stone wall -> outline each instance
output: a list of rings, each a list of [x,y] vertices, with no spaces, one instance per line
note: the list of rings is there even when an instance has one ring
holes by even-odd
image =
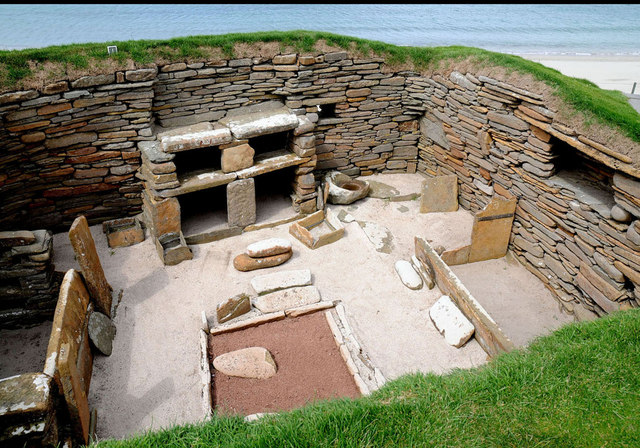
[[[556,121],[554,111],[546,107],[542,96],[487,77],[453,72],[447,78],[436,76],[430,79],[418,77],[407,78],[407,88],[410,96],[422,102],[425,114],[421,121],[418,170],[428,175],[455,174],[459,182],[459,202],[464,208],[475,212],[483,208],[494,194],[518,198],[510,246],[519,261],[547,285],[567,311],[585,315],[579,304],[599,315],[639,304],[640,296],[640,240],[638,236],[640,209],[637,205],[640,183],[628,175],[635,173],[630,159],[601,145]]]
[[[134,177],[140,161],[135,141],[150,138],[152,87],[156,73],[156,69],[121,72],[116,74],[84,77],[71,82],[61,81],[47,86],[40,91],[33,90],[0,94],[0,229],[31,228],[66,229],[78,214],[82,213],[93,223],[140,212],[140,182]]]
[[[52,318],[58,295],[58,290],[61,279],[60,273],[54,271],[53,256],[53,243],[52,232],[45,230],[29,231],[0,232],[0,328],[13,328],[34,325],[44,320]]]
[[[157,133],[168,128],[222,120],[230,110],[275,99],[314,123],[316,182],[326,170],[336,169],[353,176],[385,172],[420,172],[427,176],[455,174],[459,181],[459,203],[472,212],[482,209],[494,194],[517,197],[518,204],[510,246],[520,261],[554,292],[569,312],[579,303],[598,314],[638,304],[640,279],[640,175],[627,156],[619,154],[559,122],[543,96],[491,78],[453,72],[446,77],[438,75],[427,77],[411,72],[388,73],[380,59],[352,59],[344,51],[314,56],[288,54],[267,58],[246,58],[189,64],[179,63],[53,83],[40,90],[0,94],[0,229],[33,228],[65,229],[82,212],[93,223],[141,212],[141,180],[135,175],[140,165],[139,140],[155,140]]]
[[[345,51],[316,56],[278,55],[271,59],[249,58],[189,64],[181,63],[164,65],[157,68],[126,71],[52,83],[40,90],[0,93],[0,229],[33,228],[66,229],[78,214],[83,213],[91,224],[141,212],[141,184],[135,174],[141,162],[136,141],[155,139],[154,123],[164,128],[222,119],[232,109],[274,99],[316,120],[317,169],[338,169],[354,175],[384,171],[415,172],[418,134],[417,113],[402,107],[407,98],[404,75],[381,72],[382,59],[350,59]]]
[[[403,107],[403,102],[408,98],[405,89],[405,77],[400,74],[383,73],[381,69],[383,59],[351,59],[344,51],[317,56],[279,55],[271,59],[259,58],[247,58],[207,63],[187,64],[181,63],[162,66],[154,89],[155,93],[153,109],[161,126],[165,127],[190,125],[203,121],[216,121],[222,119],[229,110],[268,100],[280,100],[289,108],[310,115],[317,125],[315,130],[319,170],[335,168],[353,175],[384,171],[415,172],[416,165],[418,130],[416,119],[418,114]]]

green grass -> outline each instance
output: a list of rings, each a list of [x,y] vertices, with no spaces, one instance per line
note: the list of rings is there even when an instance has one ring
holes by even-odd
[[[465,371],[458,370],[444,376],[418,374],[405,376],[389,383],[369,397],[321,402],[254,423],[244,423],[242,419],[216,416],[211,421],[176,427],[120,441],[110,440],[99,443],[98,448],[127,447],[387,447],[583,447],[640,447],[640,309],[613,314],[593,322],[568,325],[551,335],[539,339],[526,350],[518,350],[498,357],[484,367]]]
[[[12,51],[0,51],[0,86],[8,90],[33,74],[29,64],[51,62],[60,66],[62,73],[68,68],[81,69],[112,57],[120,62],[131,60],[141,65],[151,63],[159,57],[172,61],[196,60],[205,56],[207,48],[219,48],[225,57],[234,57],[234,44],[243,43],[278,42],[281,49],[290,48],[299,52],[311,52],[317,40],[324,40],[330,45],[361,52],[365,55],[370,51],[385,58],[386,62],[391,65],[410,62],[419,70],[433,68],[446,61],[457,61],[470,58],[481,64],[502,66],[509,70],[530,74],[551,86],[559,97],[583,114],[585,123],[596,121],[619,130],[634,141],[640,142],[640,116],[629,104],[627,99],[621,92],[601,89],[587,80],[568,77],[555,70],[517,56],[487,51],[477,48],[457,46],[441,47],[402,47],[380,42],[322,32],[297,30],[282,32],[277,31],[184,37],[162,40],[115,41],[111,42],[78,44]],[[110,56],[106,52],[106,45],[118,45],[118,53]],[[51,73],[52,78],[60,74]]]

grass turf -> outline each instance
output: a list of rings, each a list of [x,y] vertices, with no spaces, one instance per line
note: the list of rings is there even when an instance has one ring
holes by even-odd
[[[568,325],[548,336],[540,338],[527,348],[499,356],[485,366],[469,370],[457,370],[447,375],[419,374],[407,375],[388,383],[369,397],[326,401],[264,419],[256,423],[245,423],[242,419],[216,416],[209,421],[170,428],[119,441],[109,440],[98,443],[98,448],[163,447],[408,447],[427,446],[466,447],[640,447],[640,309],[615,313],[595,321]]]
[[[472,58],[482,64],[503,66],[507,69],[529,74],[551,86],[559,97],[584,115],[585,123],[596,121],[618,130],[636,142],[640,142],[640,115],[630,106],[626,97],[619,91],[601,89],[589,81],[565,76],[558,71],[517,56],[493,52],[475,48],[458,46],[438,47],[407,47],[324,32],[297,30],[278,32],[279,31],[184,37],[162,40],[138,40],[66,45],[24,50],[0,51],[0,86],[6,89],[14,87],[33,74],[31,65],[49,63],[56,67],[50,74],[53,79],[62,76],[68,67],[83,69],[97,62],[112,58],[123,65],[128,59],[140,65],[149,64],[160,58],[171,61],[206,59],[206,48],[219,48],[227,58],[234,58],[234,45],[243,43],[278,42],[281,49],[289,48],[299,52],[312,52],[315,44],[321,39],[329,45],[367,54],[371,52],[383,57],[389,65],[411,62],[417,70],[432,68],[445,61]],[[107,54],[105,45],[118,45],[118,53],[111,55]]]

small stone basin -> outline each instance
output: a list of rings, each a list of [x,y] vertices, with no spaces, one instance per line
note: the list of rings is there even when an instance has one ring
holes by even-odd
[[[352,179],[347,175],[337,172],[331,172],[325,178],[326,183],[327,181],[329,187],[328,202],[334,204],[346,205],[354,202],[367,196],[369,192],[369,184],[365,181]]]

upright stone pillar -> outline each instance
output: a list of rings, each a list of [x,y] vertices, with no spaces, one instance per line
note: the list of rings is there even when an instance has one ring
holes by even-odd
[[[228,223],[229,227],[244,227],[256,223],[255,183],[253,178],[233,181],[227,185],[227,203]]]

